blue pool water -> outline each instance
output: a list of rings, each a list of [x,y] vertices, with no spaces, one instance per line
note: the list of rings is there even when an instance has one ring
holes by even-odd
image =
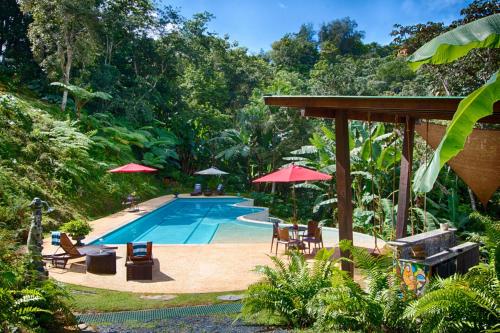
[[[233,205],[245,199],[235,198],[194,199],[176,199],[124,226],[95,240],[92,244],[124,244],[135,241],[151,241],[155,244],[195,244],[253,242],[265,242],[270,240],[272,231],[271,226],[237,221],[237,217],[262,210],[261,208],[251,207],[237,207]]]

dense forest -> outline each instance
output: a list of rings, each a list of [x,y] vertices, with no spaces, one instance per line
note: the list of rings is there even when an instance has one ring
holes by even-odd
[[[77,216],[90,218],[118,209],[123,196],[134,190],[144,199],[162,193],[191,190],[195,181],[207,181],[193,176],[194,171],[214,165],[231,173],[223,179],[229,192],[253,195],[261,205],[272,205],[272,213],[283,218],[291,217],[289,187],[280,185],[272,195],[269,188],[251,186],[250,179],[291,162],[334,173],[334,122],[301,118],[297,110],[264,106],[262,96],[269,94],[364,95],[465,95],[484,83],[499,66],[499,52],[493,49],[477,50],[451,65],[426,66],[414,73],[406,64],[405,57],[427,41],[456,26],[499,11],[499,1],[476,0],[461,11],[461,18],[447,26],[439,21],[407,26],[395,24],[390,45],[363,42],[364,34],[352,18],[333,19],[318,28],[304,22],[298,32],[289,33],[273,43],[270,51],[253,54],[226,35],[222,37],[208,30],[207,25],[215,17],[206,11],[187,18],[171,7],[158,8],[149,0],[22,1],[8,0],[1,3],[0,58],[0,138],[0,219],[9,230],[27,226],[27,204],[34,195],[44,198],[58,209],[45,222],[59,224]],[[351,125],[353,182],[356,230],[371,232],[376,224],[384,237],[390,237],[396,203],[393,199],[401,149],[401,128],[397,125],[376,123],[370,124],[352,121]],[[424,198],[414,195],[412,206],[412,231],[434,228],[440,220],[447,220],[462,229],[472,221],[468,215],[476,209],[496,220],[500,214],[498,192],[484,210],[467,186],[447,167],[441,174],[436,189]],[[335,226],[335,178],[331,184],[307,184],[299,186],[299,217],[304,220],[313,217]],[[161,169],[156,176],[119,176],[106,173],[109,168],[133,161]],[[429,155],[429,148],[419,138],[414,164],[419,164]],[[374,141],[373,154],[368,155],[367,137]]]

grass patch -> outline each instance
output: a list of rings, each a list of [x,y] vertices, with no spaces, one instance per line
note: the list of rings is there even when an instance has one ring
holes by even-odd
[[[140,296],[147,295],[159,295],[152,293],[136,293],[86,287],[72,284],[63,284],[72,297],[68,302],[72,310],[79,313],[94,312],[102,312],[140,310],[173,307],[227,303],[229,302],[218,300],[217,296],[229,294],[242,294],[243,291],[209,293],[187,294],[175,294],[177,297],[171,300],[153,300],[140,298]]]

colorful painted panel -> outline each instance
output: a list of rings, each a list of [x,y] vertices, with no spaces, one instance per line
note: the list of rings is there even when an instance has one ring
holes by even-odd
[[[430,271],[429,266],[418,263],[412,263],[401,261],[399,263],[400,272],[403,280],[405,284],[409,290],[413,290],[419,296],[422,292],[424,287],[429,281],[430,275]]]

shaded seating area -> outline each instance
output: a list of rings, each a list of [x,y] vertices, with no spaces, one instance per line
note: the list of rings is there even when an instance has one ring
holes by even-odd
[[[127,243],[127,252],[126,265],[126,280],[152,280],[152,267],[154,263],[152,255],[152,242],[137,242],[133,243]]]
[[[311,244],[313,244],[315,249],[319,249],[324,247],[321,228],[317,221],[309,221],[307,227],[299,225],[280,227],[278,220],[273,220],[273,229],[271,247],[271,251],[272,253],[275,239],[276,239],[276,255],[278,252],[278,248],[279,244],[285,244],[285,253],[290,248],[294,248],[303,251],[306,249],[311,253]]]

